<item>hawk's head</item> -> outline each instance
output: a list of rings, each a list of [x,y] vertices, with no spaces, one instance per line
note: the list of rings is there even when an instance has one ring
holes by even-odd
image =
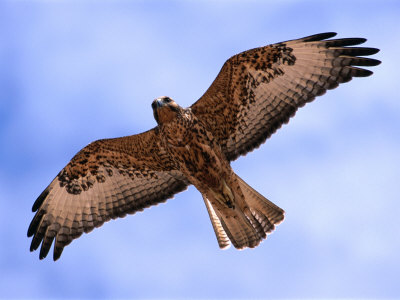
[[[171,120],[175,119],[177,115],[181,108],[179,106],[175,101],[170,98],[166,96],[163,96],[156,99],[152,102],[152,106],[154,117],[156,120],[158,124],[170,122]]]

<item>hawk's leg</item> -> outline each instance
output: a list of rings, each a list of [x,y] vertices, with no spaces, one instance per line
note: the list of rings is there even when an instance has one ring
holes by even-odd
[[[223,205],[228,207],[230,208],[234,208],[234,196],[229,186],[227,185],[225,180],[223,178],[222,181],[220,192],[216,192],[213,190],[211,190],[216,200]]]

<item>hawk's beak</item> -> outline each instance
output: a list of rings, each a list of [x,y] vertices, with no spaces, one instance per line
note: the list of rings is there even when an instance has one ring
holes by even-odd
[[[155,99],[152,103],[152,107],[153,109],[157,109],[161,107],[162,107],[163,104],[161,100],[157,99]]]

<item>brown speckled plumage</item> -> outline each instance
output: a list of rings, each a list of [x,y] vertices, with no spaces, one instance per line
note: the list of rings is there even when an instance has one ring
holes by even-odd
[[[154,116],[159,126],[143,133],[120,138],[95,141],[81,150],[55,178],[34,203],[33,209],[36,213],[28,229],[28,237],[32,236],[31,251],[36,250],[41,244],[40,259],[46,257],[54,240],[54,260],[59,258],[65,246],[84,232],[88,232],[109,220],[131,214],[164,201],[193,184],[202,194],[220,247],[225,249],[231,242],[236,248],[255,247],[284,219],[284,211],[258,193],[233,172],[229,162],[259,146],[294,115],[298,108],[329,90],[356,77],[370,76],[373,72],[354,66],[374,66],[380,64],[377,60],[360,57],[373,54],[379,51],[373,48],[349,47],[363,43],[366,39],[358,38],[325,40],[332,37],[335,33],[325,33],[245,51],[232,57],[226,61],[217,77],[203,96],[189,108],[183,109],[168,97],[157,98],[152,104]]]
[[[294,115],[298,108],[311,101],[317,96],[324,94],[326,90],[335,88],[341,83],[349,81],[354,77],[362,77],[372,75],[371,71],[355,67],[356,66],[375,66],[381,62],[373,59],[358,57],[377,53],[380,50],[373,48],[346,47],[361,44],[367,40],[360,38],[353,38],[330,40],[323,40],[337,35],[334,33],[325,33],[254,49],[243,52],[232,57],[225,63],[217,77],[203,96],[195,103],[191,107],[194,114],[212,129],[214,136],[218,137],[221,146],[228,160],[232,161],[257,147],[261,144]]]

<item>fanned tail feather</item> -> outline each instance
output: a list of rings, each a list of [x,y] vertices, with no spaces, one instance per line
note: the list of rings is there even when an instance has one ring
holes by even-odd
[[[211,203],[203,196],[220,248],[226,248],[229,244],[229,239],[236,249],[250,248],[254,248],[274,230],[276,225],[282,222],[284,218],[284,211],[256,191],[236,175],[239,186],[243,194],[246,204],[246,208],[242,211],[238,206],[227,215],[213,209]]]
[[[274,230],[274,225],[280,224],[284,219],[284,210],[279,207],[267,199],[262,195],[255,190],[250,186],[242,179],[237,175],[236,176],[238,181],[241,189],[244,195],[245,200],[249,207],[253,215],[258,219],[266,220],[272,225],[266,233],[268,233]]]
[[[216,212],[209,201],[206,197],[207,196],[203,195],[203,199],[205,203],[212,224],[219,246],[221,249],[225,249],[229,248],[230,244],[230,239],[227,235]]]

